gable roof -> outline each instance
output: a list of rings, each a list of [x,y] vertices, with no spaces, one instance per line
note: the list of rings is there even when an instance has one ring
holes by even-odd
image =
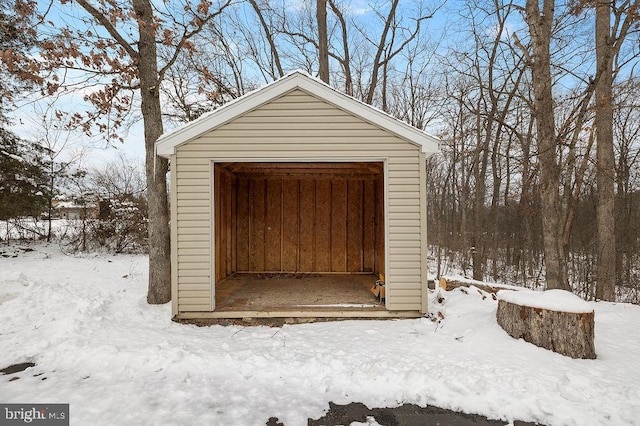
[[[401,138],[413,144],[421,147],[422,152],[429,154],[439,152],[439,139],[421,130],[409,125],[374,107],[342,93],[323,82],[302,71],[298,70],[224,105],[220,108],[205,114],[197,119],[174,130],[161,135],[155,145],[156,154],[167,158],[175,153],[177,147],[199,137],[204,134],[295,89],[300,89],[366,121],[392,133]]]

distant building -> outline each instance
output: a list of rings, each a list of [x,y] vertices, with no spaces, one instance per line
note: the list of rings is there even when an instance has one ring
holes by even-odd
[[[99,217],[100,209],[98,203],[88,203],[80,204],[73,200],[52,200],[53,209],[57,212],[57,216],[63,219],[70,219],[74,220],[81,219],[94,219]]]

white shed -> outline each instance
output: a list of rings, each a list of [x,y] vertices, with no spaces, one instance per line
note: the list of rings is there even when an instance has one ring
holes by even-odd
[[[298,70],[161,137],[156,144],[156,154],[171,159],[172,303],[174,316],[179,319],[266,317],[371,317],[417,316],[426,310],[427,259],[426,250],[426,157],[438,151],[437,139],[345,94]],[[369,290],[379,278],[384,279],[386,296],[381,304]]]

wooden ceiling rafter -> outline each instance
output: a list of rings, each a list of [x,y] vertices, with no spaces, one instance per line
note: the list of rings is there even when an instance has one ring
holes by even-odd
[[[219,163],[225,170],[233,174],[251,177],[296,178],[344,178],[369,179],[381,175],[383,171],[383,162],[317,162],[313,163],[287,162],[228,162],[230,163]]]

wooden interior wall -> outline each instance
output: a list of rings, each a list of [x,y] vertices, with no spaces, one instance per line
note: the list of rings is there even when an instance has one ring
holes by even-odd
[[[385,225],[384,214],[385,210],[384,193],[384,179],[382,175],[378,175],[375,180],[374,191],[375,195],[373,211],[375,211],[374,224],[374,232],[375,240],[373,241],[374,259],[374,273],[385,273]]]
[[[337,177],[316,176],[310,177],[286,176],[254,176],[241,173],[232,173],[216,164],[214,194],[216,283],[235,272],[345,272],[349,273],[384,272],[384,181],[381,173],[354,177],[341,176]]]
[[[236,196],[237,192],[235,188],[237,183],[237,179],[234,175],[223,168],[216,166],[214,169],[214,188],[215,252],[215,278],[217,283],[235,272],[236,258],[236,252],[235,248],[237,244],[236,238],[237,216],[236,212],[237,204]]]

